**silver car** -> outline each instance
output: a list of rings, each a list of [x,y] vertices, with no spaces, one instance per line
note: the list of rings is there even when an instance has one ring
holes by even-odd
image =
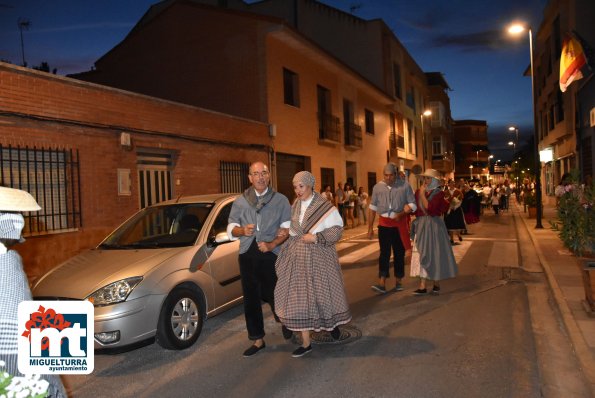
[[[225,233],[232,204],[237,195],[221,194],[186,197],[153,205],[140,211],[125,222],[106,238],[98,247],[71,258],[43,276],[33,288],[33,298],[47,300],[89,300],[95,306],[95,348],[118,348],[154,338],[162,346],[169,349],[184,349],[194,344],[201,332],[204,319],[221,312],[241,302],[242,294],[238,261],[239,241],[230,241]]]

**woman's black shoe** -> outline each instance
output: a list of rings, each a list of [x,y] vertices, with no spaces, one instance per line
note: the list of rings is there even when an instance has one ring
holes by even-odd
[[[341,336],[341,332],[339,328],[337,327],[335,327],[330,333],[332,338],[335,340],[338,340]]]
[[[312,351],[311,345],[307,346],[309,347],[304,347],[302,346],[298,347],[294,352],[293,350],[292,357],[294,357],[295,358],[303,356]]]
[[[293,334],[293,331],[290,330],[283,325],[282,328],[282,332],[284,339],[288,340],[292,338]]]

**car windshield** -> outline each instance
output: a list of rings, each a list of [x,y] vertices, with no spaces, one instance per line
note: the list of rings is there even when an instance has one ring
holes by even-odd
[[[195,243],[199,233],[206,220],[209,213],[213,207],[213,203],[194,203],[190,204],[171,204],[146,208],[142,210],[126,222],[105,239],[99,248],[104,249],[146,249],[189,246]]]

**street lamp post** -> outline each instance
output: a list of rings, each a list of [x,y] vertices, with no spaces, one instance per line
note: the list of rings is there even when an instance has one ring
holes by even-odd
[[[542,207],[541,184],[541,167],[539,155],[539,143],[538,124],[536,108],[535,78],[534,73],[533,40],[532,28],[519,24],[515,24],[509,27],[508,32],[512,34],[519,34],[526,30],[528,31],[530,50],[530,68],[531,78],[532,102],[534,129],[534,146],[533,150],[534,160],[535,184],[536,200],[536,224],[535,228],[539,229],[543,228],[542,223]]]
[[[519,131],[517,127],[513,126],[511,126],[507,129],[512,132],[513,130],[515,133],[515,146],[519,145],[518,144]]]
[[[491,169],[490,171],[491,163],[491,158],[492,160],[494,156],[493,155],[489,155],[488,158],[488,164],[487,181],[488,185],[490,185],[490,177]]]
[[[512,132],[515,132],[515,140],[513,144],[513,160],[516,156],[519,136],[519,129],[515,126],[511,126],[507,129]],[[518,190],[519,180],[519,171],[518,158],[515,162],[517,167],[516,168],[516,184],[515,189]],[[509,144],[510,146],[510,141]]]
[[[431,110],[426,110],[420,114],[421,126],[422,137],[423,153],[423,157],[424,169],[426,168],[427,152],[428,152],[426,138],[424,127],[424,117],[428,117],[432,115],[432,114]]]
[[[24,18],[19,18],[17,24],[19,28],[20,32],[21,47],[22,57],[22,66],[26,67],[27,65],[25,57],[24,43],[23,38],[23,30],[28,30],[31,24],[29,20]]]
[[[478,180],[481,180],[481,167],[479,167],[479,158],[478,154],[483,150],[479,149],[480,150],[476,150],[476,165],[477,163],[480,171],[480,173],[478,173]]]

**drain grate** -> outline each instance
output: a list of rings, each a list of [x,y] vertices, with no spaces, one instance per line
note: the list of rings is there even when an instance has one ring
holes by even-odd
[[[311,332],[310,336],[313,344],[346,344],[354,341],[361,338],[362,334],[360,330],[356,327],[351,325],[343,325],[339,327],[341,334],[338,340],[333,339],[329,332],[325,331],[315,332]],[[301,345],[302,341],[300,333],[294,333],[292,339],[295,344]]]

